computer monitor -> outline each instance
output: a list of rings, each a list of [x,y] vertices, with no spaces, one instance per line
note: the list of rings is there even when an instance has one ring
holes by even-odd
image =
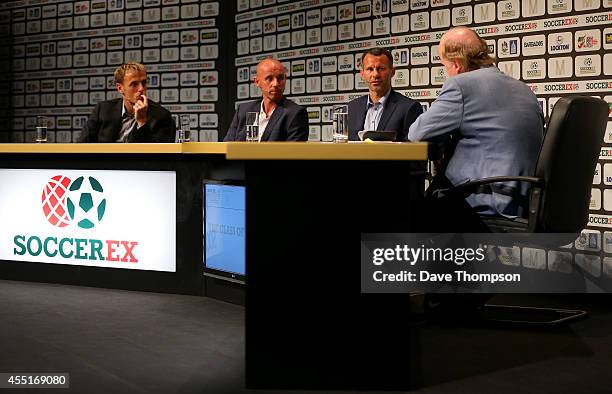
[[[236,182],[218,181],[211,181],[207,180],[204,185],[204,197],[203,246],[204,254],[203,259],[205,275],[220,277],[241,282],[245,281],[245,219],[246,189],[244,185],[236,184]]]

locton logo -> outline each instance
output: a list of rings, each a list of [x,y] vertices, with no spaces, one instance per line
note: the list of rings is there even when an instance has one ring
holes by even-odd
[[[73,181],[68,177],[61,175],[56,175],[49,180],[45,186],[42,193],[42,207],[43,213],[48,222],[54,226],[59,227],[65,227],[70,225],[74,220],[79,228],[90,229],[102,220],[106,209],[106,200],[103,195],[103,188],[99,181],[91,176],[86,178],[82,176],[78,177]]]

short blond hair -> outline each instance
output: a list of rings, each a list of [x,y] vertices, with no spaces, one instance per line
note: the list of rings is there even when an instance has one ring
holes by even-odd
[[[129,62],[121,65],[115,70],[114,75],[114,81],[119,84],[123,83],[124,78],[127,73],[135,71],[138,72],[145,72],[146,74],[146,69],[144,65],[140,63],[134,62]]]
[[[450,38],[444,40],[444,57],[450,61],[456,61],[460,63],[466,71],[472,71],[478,69],[483,66],[488,66],[492,65],[496,62],[496,58],[490,55],[488,46],[485,40],[480,37],[477,33],[472,30],[471,31],[474,35],[474,40],[458,40]],[[460,30],[456,28],[452,30]]]

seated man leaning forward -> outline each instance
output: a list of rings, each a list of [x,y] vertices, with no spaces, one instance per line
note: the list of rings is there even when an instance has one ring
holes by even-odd
[[[114,74],[114,78],[117,90],[123,97],[105,101],[99,102],[95,107],[76,142],[91,143],[133,142],[144,143],[162,142],[169,143],[175,141],[175,124],[170,112],[146,97],[147,73],[144,65],[133,62],[129,62],[118,67]]]
[[[307,141],[309,132],[308,123],[308,115],[305,108],[284,97],[284,92],[286,81],[286,70],[279,61],[272,59],[264,59],[257,66],[254,82],[261,90],[262,98],[257,100],[239,105],[236,111],[231,124],[225,136],[224,141],[246,141],[246,113],[255,112],[259,113],[258,123],[259,141]]]
[[[359,140],[358,132],[363,130],[368,131],[394,131],[398,132],[396,141],[405,141],[410,126],[423,111],[419,103],[393,90],[391,86],[391,80],[395,73],[392,56],[388,50],[380,48],[372,48],[362,54],[362,65],[360,73],[363,80],[368,86],[369,93],[348,103],[349,131],[349,140]]]
[[[442,36],[439,46],[440,59],[449,76],[438,97],[428,110],[415,121],[410,128],[408,137],[412,141],[430,140],[442,136],[453,134],[457,137],[457,143],[444,173],[433,182],[439,186],[457,185],[473,180],[496,176],[533,176],[543,137],[543,111],[534,94],[527,85],[504,74],[494,65],[495,59],[490,56],[486,42],[473,31],[464,27],[458,27],[450,30]],[[473,194],[466,199],[472,209],[482,215],[499,215],[509,217],[522,216],[521,200],[525,200],[530,185],[524,183],[508,182],[494,184],[490,192]]]

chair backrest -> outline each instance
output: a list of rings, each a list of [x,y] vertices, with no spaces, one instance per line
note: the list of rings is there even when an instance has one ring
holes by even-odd
[[[545,183],[536,224],[534,229],[536,232],[579,233],[587,224],[590,197],[595,167],[600,153],[609,113],[608,104],[600,99],[582,96],[562,97],[556,104],[552,112],[537,163],[535,176],[543,178]]]

